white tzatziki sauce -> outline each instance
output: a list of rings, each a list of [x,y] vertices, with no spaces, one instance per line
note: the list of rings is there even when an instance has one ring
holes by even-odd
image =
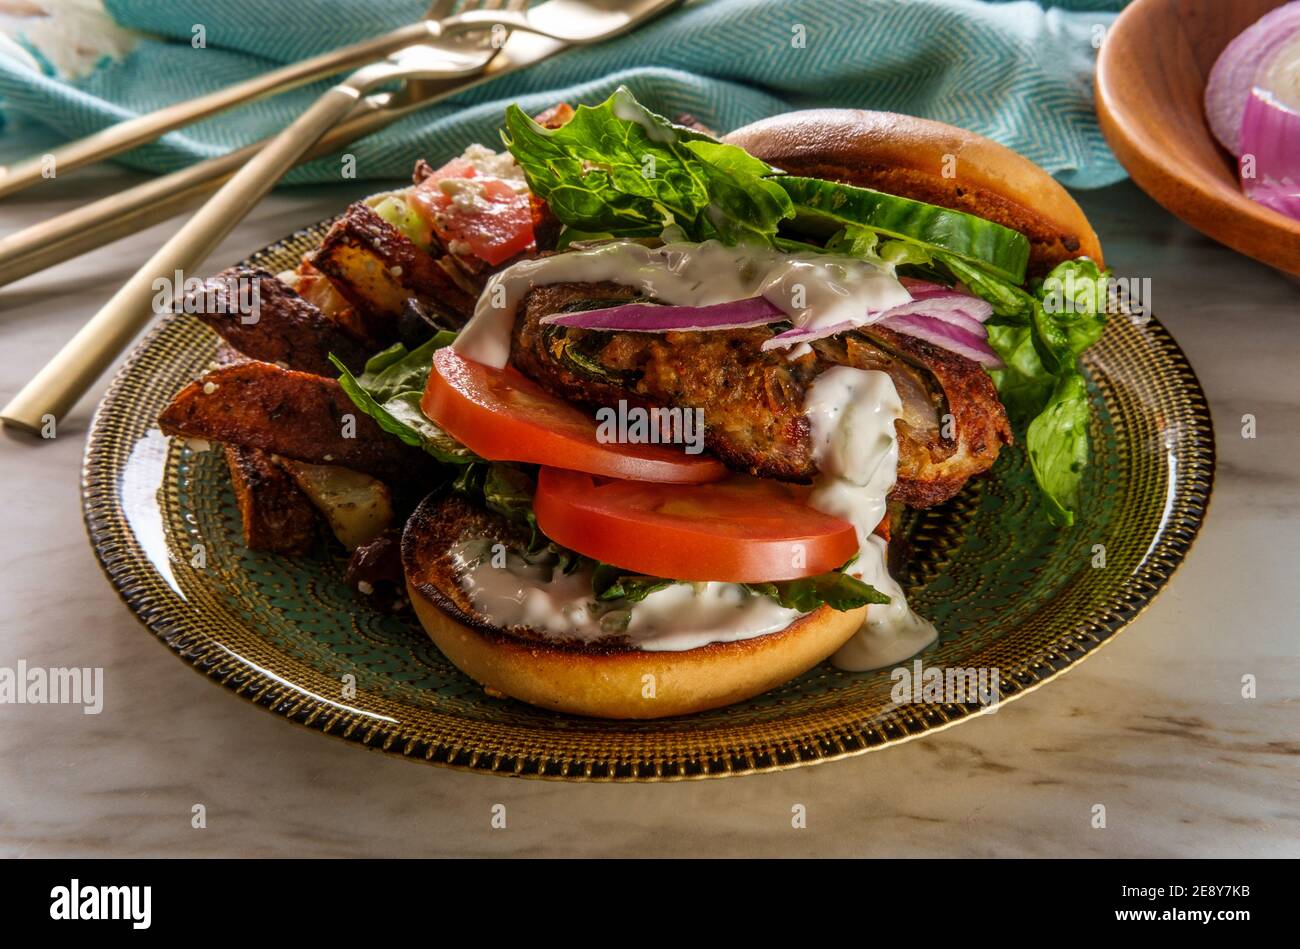
[[[817,509],[852,522],[860,545],[859,557],[847,571],[891,598],[888,605],[869,604],[864,626],[831,658],[838,668],[856,672],[892,665],[909,657],[937,639],[933,625],[910,610],[900,585],[887,573],[885,541],[873,532],[886,513],[886,498],[896,479],[898,451],[895,423],[902,413],[902,406],[891,377],[885,372],[834,365],[816,377],[805,398],[804,410],[811,427],[813,457],[820,474],[809,503]]]
[[[668,305],[705,306],[762,296],[800,325],[813,328],[846,323],[861,325],[889,309],[908,303],[912,298],[889,265],[819,253],[788,254],[767,248],[731,247],[712,240],[699,244],[674,243],[652,248],[630,241],[615,241],[595,247],[519,262],[493,276],[478,301],[472,318],[453,345],[462,356],[496,368],[505,368],[518,307],[528,292],[539,285],[612,281],[639,289],[644,293]]]
[[[566,575],[547,566],[531,564],[514,552],[506,553],[504,565],[493,565],[489,542],[480,540],[463,542],[450,550],[454,567],[476,611],[501,627],[526,626],[551,638],[587,642],[623,636],[631,645],[644,651],[684,651],[719,642],[734,642],[782,630],[804,614],[780,606],[775,600],[727,582],[678,583],[649,594],[642,600],[623,606],[595,601],[590,569],[581,569]]]

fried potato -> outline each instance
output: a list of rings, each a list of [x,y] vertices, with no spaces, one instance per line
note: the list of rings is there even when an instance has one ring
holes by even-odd
[[[253,359],[281,364],[291,369],[333,377],[338,373],[327,357],[333,352],[351,369],[358,370],[363,366],[370,348],[272,274],[261,269],[231,268],[204,282],[210,306],[197,313],[197,318],[213,329],[236,350]],[[240,313],[231,298],[236,281],[249,281],[256,307],[252,313]]]
[[[436,464],[430,456],[395,439],[357,409],[335,380],[282,368],[269,363],[252,361],[216,368],[181,390],[158,418],[163,433],[258,448],[291,459],[317,464],[336,464],[366,473],[392,484],[428,482],[436,475]]]
[[[382,482],[365,474],[335,465],[315,465],[280,457],[279,463],[306,496],[326,518],[337,539],[350,551],[373,541],[394,522],[394,511],[391,492]]]
[[[259,449],[227,444],[224,453],[242,522],[244,542],[249,549],[288,554],[305,553],[316,539],[316,511],[308,497],[298,486],[288,472],[274,462],[270,454]]]
[[[408,299],[413,297],[433,309],[451,314],[457,323],[462,323],[472,314],[475,298],[455,283],[437,262],[362,202],[350,206],[345,215],[331,227],[318,250],[309,256],[310,263],[328,276],[341,294],[364,316],[369,333],[378,338],[397,339],[397,321]]]
[[[330,279],[311,264],[310,260],[305,257],[293,273],[292,287],[303,299],[317,307],[323,315],[337,323],[344,332],[363,343],[367,352],[375,352],[383,348],[387,341],[371,336],[361,315],[338,291]]]

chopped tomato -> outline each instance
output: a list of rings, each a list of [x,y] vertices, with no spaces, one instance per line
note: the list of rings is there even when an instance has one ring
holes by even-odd
[[[468,161],[462,158],[453,158],[439,168],[435,170],[417,186],[417,190],[429,190],[437,193],[439,182],[447,178],[468,178],[473,177],[478,173],[473,165]]]
[[[630,570],[658,577],[692,581],[762,582],[796,579],[835,570],[852,558],[859,548],[852,524],[807,506],[808,488],[739,475],[711,484],[657,484],[599,479],[585,473],[542,467],[533,504],[538,526],[550,540],[590,557]]]
[[[534,214],[531,194],[517,192],[509,183],[497,177],[479,174],[472,164],[462,159],[454,159],[424,179],[411,193],[411,205],[424,217],[446,246],[452,249],[463,243],[472,254],[493,266],[535,247]],[[455,201],[451,195],[458,190],[467,197],[464,201]],[[443,184],[458,181],[464,184]]]
[[[562,466],[605,476],[663,482],[693,483],[717,480],[725,476],[726,468],[716,459],[690,455],[665,445],[605,443],[598,438],[598,425],[590,416],[550,394],[513,369],[496,369],[462,357],[450,346],[437,350],[422,403],[424,413],[457,441],[486,459]]]

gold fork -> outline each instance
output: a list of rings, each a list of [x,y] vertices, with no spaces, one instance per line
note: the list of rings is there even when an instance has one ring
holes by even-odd
[[[628,31],[678,4],[682,0],[550,0],[524,12],[518,9],[499,11],[499,0],[480,0],[476,7],[440,23],[425,23],[434,43],[404,48],[383,61],[365,66],[323,96],[243,167],[138,271],[0,413],[5,423],[37,433],[51,420],[62,416],[151,318],[161,279],[171,291],[163,303],[168,311],[184,280],[172,281],[172,276],[196,268],[214,247],[283,174],[335,124],[356,108],[375,87],[391,82],[426,79],[443,81],[483,73],[513,31],[535,33],[538,39],[559,41],[566,46],[595,43]],[[474,31],[492,31],[487,48],[463,48],[435,40]]]
[[[0,168],[0,198],[42,182],[50,164],[61,174],[105,159],[151,141],[168,132],[237,106],[283,92],[383,57],[405,46],[428,39],[428,30],[423,22],[416,22],[375,37],[258,75],[242,82],[117,123],[101,131],[61,146],[44,155],[24,160],[8,168]],[[439,21],[455,13],[458,0],[434,0],[422,20]]]
[[[173,291],[166,301],[168,310],[184,282],[171,279],[198,266],[223,238],[318,139],[362,101],[366,92],[383,83],[411,78],[450,79],[479,73],[499,51],[500,42],[438,42],[442,32],[438,22],[425,22],[431,42],[402,49],[386,59],[367,65],[328,91],[245,164],[229,181],[120,288],[114,296],[7,405],[0,416],[6,424],[38,433],[48,421],[62,416],[151,317],[162,279]],[[500,6],[499,0],[479,0],[474,8],[488,13]],[[510,0],[517,8],[524,0]]]

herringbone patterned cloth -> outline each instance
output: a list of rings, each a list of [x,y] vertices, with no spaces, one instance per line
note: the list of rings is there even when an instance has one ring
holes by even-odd
[[[515,100],[536,112],[558,101],[593,103],[624,82],[649,106],[670,116],[688,112],[715,129],[726,130],[774,113],[813,106],[848,106],[898,111],[938,119],[988,135],[1044,166],[1068,186],[1093,187],[1116,181],[1125,174],[1105,146],[1094,115],[1091,86],[1097,43],[1125,0],[698,0],[625,38],[593,48],[577,50],[414,115],[351,148],[360,178],[405,177],[418,153],[436,162],[472,141],[494,142],[505,104]],[[104,6],[118,26],[148,35],[127,37],[125,55],[107,56],[76,77],[61,77],[52,59],[48,28],[42,38],[18,26],[17,37],[42,67],[39,73],[15,57],[0,56],[0,108],[24,113],[72,138],[91,133],[117,120],[226,85],[276,65],[385,31],[419,17],[427,0],[107,0]],[[328,84],[323,83],[212,118],[122,157],[126,165],[166,172],[278,131]],[[338,180],[341,162],[330,157],[293,171],[288,182]]]

